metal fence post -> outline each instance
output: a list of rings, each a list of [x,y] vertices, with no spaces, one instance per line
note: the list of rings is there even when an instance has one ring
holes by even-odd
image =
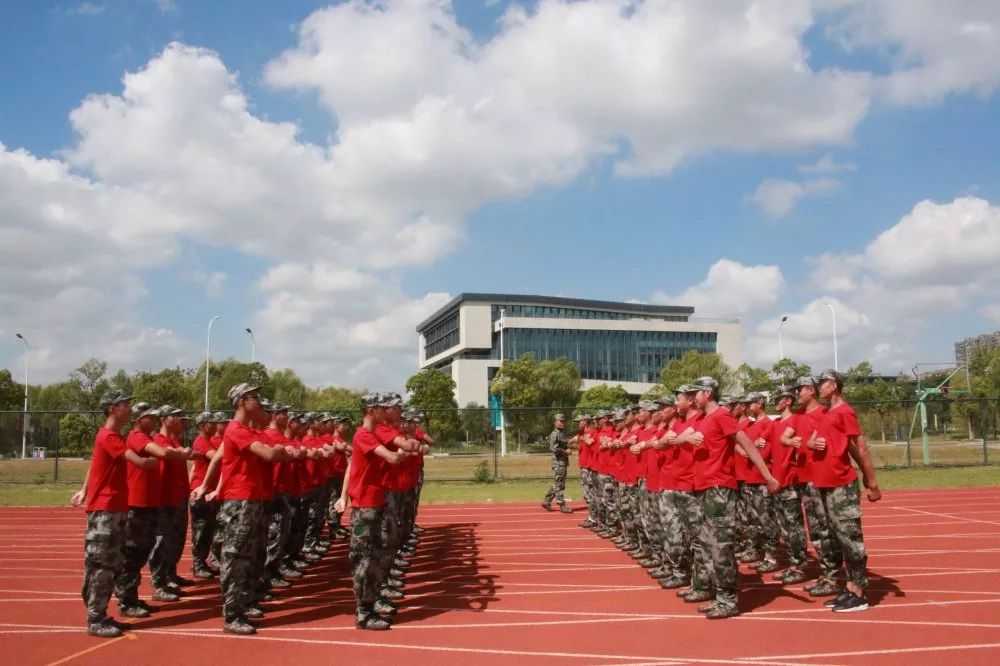
[[[54,482],[59,482],[59,447],[60,435],[61,419],[56,421],[56,425],[54,429],[55,434],[54,451],[54,459],[53,472]]]

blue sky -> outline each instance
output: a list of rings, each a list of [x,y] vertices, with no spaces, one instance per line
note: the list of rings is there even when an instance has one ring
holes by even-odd
[[[775,0],[718,4],[650,2],[506,3],[437,0],[380,3],[95,1],[10,3],[0,31],[0,159],[0,214],[5,218],[0,360],[19,376],[23,359],[14,331],[24,331],[37,351],[31,359],[37,380],[57,380],[92,354],[129,369],[196,364],[203,354],[205,324],[219,312],[212,343],[219,355],[248,356],[245,325],[256,330],[260,360],[294,368],[312,383],[395,388],[415,369],[415,323],[459,291],[501,291],[691,304],[702,314],[742,317],[747,360],[766,365],[776,357],[776,320],[787,313],[785,351],[818,367],[831,364],[826,301],[838,307],[842,366],[869,359],[883,372],[906,370],[917,361],[949,361],[955,339],[1000,328],[1000,300],[992,287],[1000,260],[1000,99],[1000,9],[978,2],[913,2],[905,16],[888,0]]]

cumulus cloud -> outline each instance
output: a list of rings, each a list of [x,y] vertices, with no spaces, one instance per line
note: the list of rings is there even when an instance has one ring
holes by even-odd
[[[850,163],[839,163],[830,155],[825,155],[814,163],[799,165],[797,168],[800,173],[818,175],[826,175],[847,172],[853,172],[857,170],[857,165]]]
[[[768,178],[761,182],[755,192],[747,198],[758,206],[763,213],[769,217],[777,219],[787,217],[801,200],[810,197],[826,196],[837,190],[841,185],[840,181],[830,178],[819,178],[796,182],[782,179]]]
[[[751,316],[770,311],[783,295],[786,283],[778,266],[749,266],[727,259],[721,259],[711,266],[704,280],[675,296],[659,292],[654,293],[651,299],[653,303],[690,305],[695,307],[696,315],[723,316]]]

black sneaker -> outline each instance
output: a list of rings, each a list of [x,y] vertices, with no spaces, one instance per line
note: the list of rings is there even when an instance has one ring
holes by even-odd
[[[389,629],[391,625],[388,621],[378,615],[373,613],[361,619],[356,619],[356,628],[364,630],[384,631]]]
[[[154,601],[169,602],[175,602],[179,600],[180,596],[168,589],[155,589],[151,597]]]
[[[546,510],[547,511],[551,511],[553,510],[551,504],[548,502],[542,502],[541,504],[542,508]]]
[[[180,587],[193,586],[196,582],[196,581],[184,578],[176,575],[171,577],[170,581]]]
[[[387,599],[383,597],[379,597],[375,602],[373,607],[376,613],[383,615],[394,615],[398,610],[397,606]]]
[[[404,593],[396,589],[392,588],[387,588],[382,590],[381,596],[389,600],[399,600],[404,598]]]
[[[841,591],[839,595],[824,602],[824,607],[829,608],[833,608],[839,604],[845,602],[849,597],[853,595],[849,590],[845,589]]]
[[[850,593],[849,597],[839,604],[833,607],[831,611],[838,613],[849,613],[867,611],[869,607],[868,601],[864,595],[857,595]]]
[[[239,635],[252,635],[256,633],[256,628],[247,622],[242,618],[238,618],[225,623],[223,628],[224,632]]]
[[[566,514],[570,514],[574,513],[572,508],[565,505],[561,505],[559,509],[560,512]]]
[[[259,606],[253,605],[255,606],[249,606],[244,613],[245,617],[252,619],[258,619],[264,616],[264,611]]]
[[[281,567],[278,571],[279,575],[286,580],[291,580],[300,579],[304,576],[302,573],[296,570],[289,567]]]
[[[193,577],[197,579],[207,580],[211,579],[216,575],[206,568],[196,569],[192,571]]]
[[[152,614],[147,610],[137,605],[131,606],[119,606],[119,614],[124,617],[139,619],[148,618]]]
[[[276,588],[287,588],[291,587],[291,583],[286,580],[282,577],[278,576],[270,577],[269,583],[271,587]]]
[[[113,624],[107,618],[99,622],[88,624],[88,628],[87,633],[92,636],[104,638],[116,638],[122,636],[122,631]]]

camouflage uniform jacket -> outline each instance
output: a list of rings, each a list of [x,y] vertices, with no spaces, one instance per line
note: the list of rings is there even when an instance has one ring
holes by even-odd
[[[555,428],[550,434],[548,440],[550,450],[557,461],[564,461],[568,460],[568,442],[562,430]]]

